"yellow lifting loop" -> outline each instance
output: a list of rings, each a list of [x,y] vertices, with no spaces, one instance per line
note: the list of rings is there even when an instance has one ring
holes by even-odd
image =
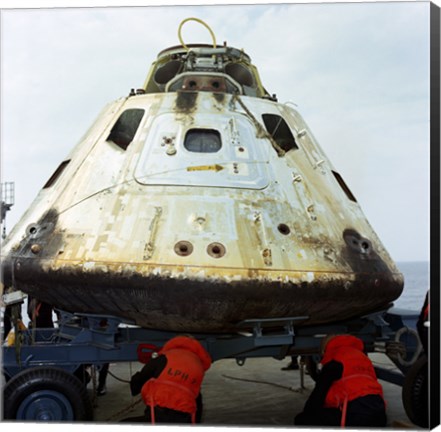
[[[213,44],[213,48],[216,48],[216,39],[214,34],[210,27],[203,21],[200,19],[192,17],[183,20],[180,24],[178,30],[178,34],[179,40],[184,49],[189,50],[188,46],[185,44],[182,38],[181,33],[182,28],[185,23],[189,21],[195,21],[201,24],[207,28],[212,38]]]

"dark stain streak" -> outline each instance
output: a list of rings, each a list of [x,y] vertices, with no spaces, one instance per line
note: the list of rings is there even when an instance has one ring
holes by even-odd
[[[176,111],[180,113],[190,113],[196,110],[196,101],[198,96],[198,92],[189,92],[177,91],[176,104]]]
[[[225,93],[218,92],[214,92],[213,95],[214,99],[219,103],[223,103],[225,99]]]
[[[346,229],[343,233],[343,237],[345,241],[345,246],[342,248],[341,253],[342,258],[347,262],[355,273],[374,273],[378,272],[385,273],[389,273],[390,269],[374,249],[370,241],[364,238],[356,231],[352,229]]]
[[[42,216],[38,222],[32,225],[32,230],[28,229],[29,235],[22,240],[19,250],[19,256],[34,256],[30,250],[31,246],[34,244],[39,244],[41,251],[38,255],[39,258],[50,258],[56,255],[63,243],[62,233],[57,229],[58,213],[55,209],[50,209]]]
[[[15,248],[14,247],[1,264],[4,287],[8,287],[12,286],[15,276],[14,271],[22,258],[27,258],[38,261],[41,259],[47,259],[56,256],[63,244],[63,234],[57,229],[58,213],[56,209],[50,209],[36,222],[27,226],[26,235]],[[39,252],[34,254],[31,249],[33,245],[37,245]]]

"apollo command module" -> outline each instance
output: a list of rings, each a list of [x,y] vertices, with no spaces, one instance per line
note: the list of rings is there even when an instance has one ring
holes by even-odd
[[[335,167],[331,164],[298,111],[291,106],[277,102],[263,87],[257,70],[245,52],[227,45],[205,44],[186,45],[178,32],[182,44],[160,52],[141,88],[106,106],[89,131],[60,164],[6,240],[1,251],[3,290],[20,290],[65,311],[112,315],[131,320],[141,327],[173,331],[222,333],[234,330],[242,320],[257,318],[305,317],[298,325],[329,323],[385,309],[403,290],[403,278],[364,215],[356,199]]]

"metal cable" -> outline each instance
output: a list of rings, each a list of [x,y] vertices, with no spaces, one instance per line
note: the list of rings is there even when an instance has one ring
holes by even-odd
[[[234,380],[248,382],[260,384],[265,384],[270,385],[287,390],[295,392],[301,392],[305,389],[299,388],[297,389],[293,387],[290,387],[270,382],[258,380],[234,377],[222,374],[223,377]]]
[[[125,380],[118,377],[111,372],[110,373],[110,368],[108,371],[108,374],[118,381],[125,383],[130,384],[130,381],[129,380]]]
[[[143,401],[141,397],[138,397],[140,398],[136,400],[132,403],[118,412],[114,414],[105,420],[105,422],[108,422],[114,419],[119,417],[123,414],[132,410],[133,410],[133,408],[141,402]]]

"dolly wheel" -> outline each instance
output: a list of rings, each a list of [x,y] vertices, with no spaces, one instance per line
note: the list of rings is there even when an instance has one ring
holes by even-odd
[[[5,386],[3,395],[4,405],[4,420],[14,419],[18,420],[49,421],[82,421],[93,420],[93,408],[85,387],[76,377],[62,369],[51,367],[37,367],[22,371],[13,377]]]
[[[422,355],[411,367],[406,374],[402,390],[402,395],[403,405],[410,420],[415,424],[426,429],[429,425],[428,391],[428,361],[426,356]]]

